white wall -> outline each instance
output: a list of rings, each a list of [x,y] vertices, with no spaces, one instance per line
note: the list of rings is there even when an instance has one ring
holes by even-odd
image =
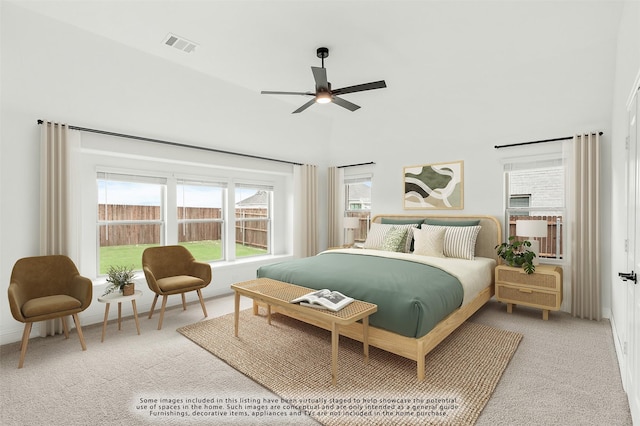
[[[2,123],[0,134],[0,216],[5,221],[0,224],[0,283],[7,289],[12,267],[18,258],[39,254],[39,129],[36,119],[63,121],[73,125],[136,135],[304,163],[324,164],[325,144],[330,126],[326,118],[310,113],[293,120],[270,107],[274,101],[188,69],[6,3],[1,2],[1,85],[0,116]],[[0,298],[0,343],[19,340],[22,325],[13,319],[5,296]],[[255,276],[255,267],[239,264],[217,272],[217,282],[226,283]],[[95,303],[83,314],[82,323],[100,322],[101,304]],[[245,168],[260,168],[255,161],[246,161]],[[145,300],[140,309],[145,310],[151,304]],[[307,132],[312,125],[315,132]]]

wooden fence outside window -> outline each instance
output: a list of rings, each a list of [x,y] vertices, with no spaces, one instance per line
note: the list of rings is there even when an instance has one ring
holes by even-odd
[[[98,221],[108,220],[117,222],[100,226],[100,247],[145,244],[160,244],[160,224],[130,223],[120,224],[116,221],[142,221],[146,220],[157,221],[161,219],[159,206],[100,204],[98,210]],[[250,220],[253,219],[263,219],[267,217],[267,210],[259,208],[242,209],[244,219],[250,219],[236,223],[236,243],[263,249],[268,248],[268,222],[264,220]],[[178,242],[220,240],[222,233],[222,222],[192,222],[190,223],[181,223],[179,229]],[[178,209],[178,220],[196,220],[217,219],[221,218],[221,208],[206,208],[188,207]]]

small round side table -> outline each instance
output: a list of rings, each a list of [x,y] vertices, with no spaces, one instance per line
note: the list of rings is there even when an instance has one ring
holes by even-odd
[[[104,342],[110,304],[110,303],[118,302],[118,330],[121,330],[121,318],[122,302],[131,301],[138,334],[140,336],[140,327],[137,313],[136,300],[138,298],[142,295],[142,291],[136,290],[133,295],[124,296],[120,293],[113,293],[97,298],[98,301],[106,304],[105,309],[105,314],[104,318],[101,342]]]

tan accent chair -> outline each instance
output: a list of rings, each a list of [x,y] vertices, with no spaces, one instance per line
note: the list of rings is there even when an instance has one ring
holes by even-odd
[[[142,257],[143,270],[150,290],[156,293],[149,315],[150,320],[154,311],[158,297],[162,294],[163,298],[158,326],[158,330],[161,330],[168,295],[181,294],[183,309],[186,310],[185,292],[196,291],[205,317],[208,316],[202,295],[201,290],[211,282],[211,266],[206,263],[196,261],[188,249],[179,245],[173,246],[165,246],[151,247],[144,250]]]
[[[21,347],[21,353],[18,368],[22,368],[33,323],[61,317],[66,339],[69,338],[68,327],[64,317],[68,315],[73,316],[83,352],[86,346],[79,319],[77,314],[87,308],[92,300],[92,282],[87,278],[81,276],[72,260],[66,256],[60,255],[49,255],[23,258],[18,260],[14,266],[12,271],[8,293],[10,307],[13,317],[18,321],[25,323]]]

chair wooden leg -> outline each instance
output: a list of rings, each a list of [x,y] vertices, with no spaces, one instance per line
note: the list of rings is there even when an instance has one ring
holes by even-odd
[[[72,315],[76,326],[82,349],[84,351],[86,350],[86,346],[80,322],[77,313]]]
[[[25,327],[23,332],[23,336],[21,346],[21,351],[18,368],[20,368],[19,369],[23,367],[25,357],[27,349],[29,338],[33,323],[29,322],[25,323]]]
[[[186,310],[187,309],[186,302],[185,293],[182,293],[181,296],[182,296],[182,300],[183,310]]]
[[[197,292],[200,302],[203,312],[205,317],[209,317],[208,316],[204,301],[202,296],[201,289],[198,289]]]
[[[156,294],[153,300],[149,315],[149,317],[147,318],[151,319],[156,305],[157,300],[159,295],[157,294]]]
[[[68,326],[66,319],[66,317],[61,317],[60,320],[62,323],[64,334],[66,339],[70,338],[69,337],[69,333]]]
[[[162,326],[163,318],[167,301],[168,296],[166,295],[163,296],[163,297],[158,326],[158,330],[161,330]]]

